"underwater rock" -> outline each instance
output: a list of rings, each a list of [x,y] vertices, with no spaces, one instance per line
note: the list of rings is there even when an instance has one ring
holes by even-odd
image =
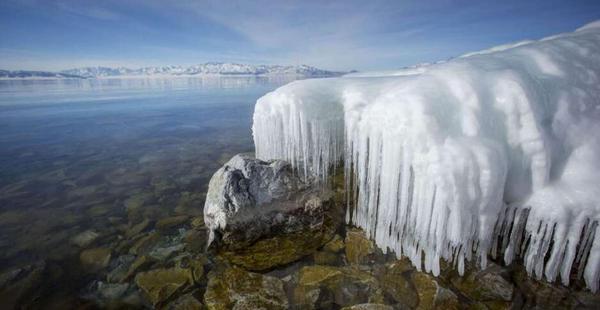
[[[373,241],[367,238],[362,230],[357,228],[353,228],[346,231],[345,246],[345,251],[347,260],[351,264],[363,264],[372,263],[375,255],[376,247]]]
[[[255,159],[247,155],[236,155],[212,176],[204,209],[204,220],[209,232],[209,244],[214,241],[221,254],[232,262],[251,270],[262,270],[289,263],[312,253],[332,238],[342,216],[334,213],[340,209],[334,202],[333,195],[315,184],[304,181],[293,172],[290,164],[277,160],[267,162]]]
[[[157,221],[155,225],[156,229],[163,231],[166,231],[177,227],[188,221],[189,217],[190,216],[184,215],[178,215],[180,216],[175,216],[164,218],[161,219]]]
[[[440,285],[436,279],[428,274],[421,272],[415,272],[412,277],[419,299],[417,309],[449,309],[460,309],[460,304],[457,296],[450,290]]]
[[[152,232],[142,237],[133,244],[129,250],[129,253],[136,255],[144,254],[151,250],[159,241],[160,239],[160,235],[156,232]]]
[[[237,267],[232,267],[221,270],[214,270],[209,273],[208,278],[208,282],[204,298],[205,305],[209,310],[242,309],[288,309],[288,300],[283,288],[283,282],[277,278],[249,272]]]
[[[14,270],[10,272],[10,274],[6,276],[4,285],[0,289],[0,301],[2,301],[0,309],[16,309],[18,305],[22,305],[26,303],[26,300],[37,292],[37,288],[41,285],[46,271],[46,263],[43,261],[41,262],[18,269],[18,272]]]
[[[151,303],[155,306],[159,305],[167,300],[177,292],[183,288],[193,283],[193,277],[190,269],[172,268],[168,269],[158,269],[140,273],[135,278],[135,282]]]
[[[141,255],[143,256],[138,256],[129,267],[127,272],[123,280],[123,281],[127,281],[127,280],[132,278],[140,271],[146,268],[147,268],[155,262],[152,258],[146,255]]]
[[[146,218],[146,219],[131,227],[127,230],[125,234],[126,238],[131,238],[139,234],[145,230],[150,226],[151,222],[150,220]]]
[[[87,230],[83,232],[82,232],[75,236],[70,240],[71,242],[81,248],[84,248],[88,246],[94,242],[100,235],[100,234],[92,230]]]
[[[383,293],[376,280],[369,272],[363,271],[355,267],[339,267],[314,265],[312,266],[306,266],[299,270],[296,276],[297,285],[293,290],[293,305],[302,309],[309,309],[332,308],[355,305],[365,303],[380,303],[384,301]]]
[[[101,270],[107,267],[110,261],[112,253],[111,254],[111,249],[107,248],[94,248],[92,249],[88,249],[81,252],[80,256],[80,260],[83,267],[87,270],[92,272],[96,272]]]

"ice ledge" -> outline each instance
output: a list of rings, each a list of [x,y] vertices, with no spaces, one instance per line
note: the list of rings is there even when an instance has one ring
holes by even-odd
[[[600,71],[600,28],[591,24],[575,32],[551,37],[538,41],[504,46],[403,73],[367,75],[293,82],[260,98],[255,107],[253,131],[258,159],[286,159],[296,167],[326,179],[335,163],[344,161],[348,189],[355,195],[346,220],[363,228],[381,247],[409,257],[416,266],[438,275],[440,258],[450,261],[462,272],[465,260],[477,259],[485,267],[488,253],[503,252],[507,263],[518,257],[523,258],[529,274],[552,281],[558,278],[567,286],[574,272],[582,276],[591,290],[598,291],[600,272],[600,238],[595,238],[600,217]]]

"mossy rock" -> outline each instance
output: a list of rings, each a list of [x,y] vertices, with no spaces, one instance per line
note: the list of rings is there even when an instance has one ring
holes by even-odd
[[[237,267],[230,267],[223,270],[214,270],[209,273],[207,287],[204,296],[204,303],[209,310],[241,309],[288,309],[288,303],[287,297],[283,288],[283,282],[276,278],[246,271]]]
[[[457,276],[452,278],[452,284],[462,293],[475,301],[488,302],[509,302],[513,299],[514,287],[512,283],[505,279],[508,275],[508,271],[500,266],[491,263],[486,269],[478,271],[471,272],[466,276]]]
[[[182,290],[185,287],[193,283],[193,277],[191,269],[173,268],[168,269],[158,269],[140,273],[136,276],[135,281],[137,285],[148,299],[155,307],[165,302],[177,292]]]
[[[411,281],[410,282],[411,277],[410,272],[414,270],[414,268],[407,259],[402,259],[391,264],[382,269],[379,273],[378,278],[385,293],[391,297],[396,302],[407,307],[414,308],[416,307],[419,301],[418,295]]]
[[[347,231],[345,241],[345,252],[347,260],[351,264],[366,264],[372,262],[372,259],[375,253],[376,248],[374,242],[367,238],[362,230],[355,228],[353,228]]]
[[[165,308],[169,310],[200,310],[204,309],[202,303],[191,293],[183,295],[167,305]]]
[[[330,252],[326,251],[318,251],[314,253],[313,254],[313,260],[315,264],[320,265],[338,265],[341,261],[341,257],[335,253]]]
[[[337,227],[337,223],[332,220],[326,220],[321,229],[316,231],[312,230],[300,231],[283,234],[260,240],[247,247],[233,251],[221,250],[218,254],[233,264],[243,267],[248,270],[255,271],[261,271],[288,264],[313,253],[334,237],[334,232]]]
[[[419,301],[417,309],[449,309],[460,309],[460,304],[457,296],[450,290],[441,286],[435,278],[423,272],[415,272],[412,276],[413,282],[419,297]]]
[[[155,225],[156,229],[160,230],[161,231],[167,231],[178,227],[185,223],[189,221],[189,216],[185,215],[178,215],[180,216],[175,216],[163,218],[157,221]]]
[[[315,265],[313,266],[305,266],[297,272],[296,278],[297,284],[293,291],[293,302],[295,306],[300,308],[315,309],[326,307],[338,307],[349,306],[362,303],[380,303],[384,301],[383,293],[376,280],[369,272],[353,267],[339,267]]]
[[[323,246],[323,251],[325,251],[333,253],[337,253],[344,249],[345,246],[344,241],[340,235],[336,234],[332,239]]]

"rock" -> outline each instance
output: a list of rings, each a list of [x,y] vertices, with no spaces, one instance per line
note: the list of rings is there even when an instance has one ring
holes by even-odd
[[[332,308],[348,306],[364,303],[380,303],[384,301],[383,293],[376,280],[370,273],[358,269],[354,267],[339,267],[314,265],[301,268],[296,275],[297,285],[293,291],[293,303],[295,307],[303,309],[309,309]]]
[[[152,232],[144,236],[135,242],[131,247],[128,252],[135,255],[139,255],[147,253],[153,247],[157,244],[160,239],[160,235],[156,232]]]
[[[314,253],[313,254],[313,259],[316,265],[339,265],[341,261],[340,257],[334,253],[326,251],[318,251]]]
[[[164,247],[156,247],[151,250],[148,255],[153,258],[159,261],[165,261],[175,253],[180,251],[184,249],[185,245],[183,244],[177,244],[173,245]]]
[[[19,276],[24,270],[21,268],[16,268],[7,271],[1,274],[0,275],[0,289],[3,288]]]
[[[578,303],[576,297],[565,287],[548,283],[544,281],[539,281],[527,275],[526,271],[521,267],[514,272],[514,281],[518,287],[523,296],[523,309],[572,309],[576,307]]]
[[[204,298],[205,305],[209,310],[216,309],[288,309],[288,304],[287,297],[283,289],[283,282],[277,278],[249,272],[237,267],[231,267],[224,270],[214,270],[209,273],[208,278],[209,278]]]
[[[137,285],[148,299],[154,306],[158,306],[166,301],[177,292],[181,290],[185,287],[193,283],[193,277],[190,269],[171,268],[169,269],[158,269],[140,273],[135,278],[135,282]]]
[[[513,296],[514,289],[514,285],[504,278],[508,276],[508,272],[498,265],[491,263],[486,269],[470,273],[467,277],[460,277],[460,276],[452,278],[452,284],[459,290],[467,296],[477,301],[511,301]]]
[[[323,251],[325,251],[333,253],[337,253],[341,251],[345,247],[344,242],[344,241],[340,235],[336,234],[332,239],[323,246]]]
[[[126,238],[131,238],[139,234],[145,230],[150,226],[151,222],[148,218],[144,219],[144,220],[128,229],[126,233]]]
[[[81,252],[80,256],[80,260],[83,267],[87,270],[92,272],[96,272],[101,270],[107,267],[110,261],[111,257],[111,250],[108,248],[94,248],[92,249],[88,249]]]
[[[343,310],[394,310],[394,307],[388,305],[380,304],[368,303],[364,303],[366,304],[360,304],[348,307],[345,307],[341,309]]]
[[[305,182],[292,172],[291,165],[283,161],[273,161],[267,162],[255,159],[245,155],[236,155],[212,176],[204,209],[204,221],[209,231],[208,245],[214,241],[220,253],[231,262],[252,270],[263,270],[289,263],[312,253],[332,238],[342,216],[333,212],[340,211],[336,206],[331,193],[323,192],[321,187],[309,182]]]
[[[81,248],[83,248],[87,247],[95,241],[100,235],[96,232],[92,230],[87,230],[83,232],[82,232],[71,239],[71,242]]]
[[[364,264],[371,263],[373,259],[375,252],[376,248],[374,242],[368,239],[365,235],[363,231],[359,229],[354,228],[346,231],[345,246],[345,251],[347,260],[351,264]]]
[[[410,280],[410,272],[414,269],[408,260],[409,259],[402,259],[391,264],[382,270],[381,271],[378,277],[384,292],[390,296],[395,302],[410,308],[415,308],[419,302],[419,298],[415,289]]]
[[[204,265],[208,263],[207,259],[203,256],[195,257],[188,256],[184,256],[179,258],[176,264],[179,268],[184,269],[191,269],[193,279],[195,283],[201,283],[204,277]]]
[[[148,267],[154,263],[154,260],[150,257],[146,255],[142,255],[142,256],[137,257],[134,262],[130,265],[126,274],[123,280],[121,281],[126,281],[130,279],[135,276],[138,272]]]
[[[102,282],[98,282],[98,291],[100,295],[103,299],[110,300],[115,300],[121,298],[127,291],[129,287],[129,283],[118,284],[106,283]]]
[[[183,240],[185,244],[186,250],[193,253],[203,253],[206,247],[207,235],[206,231],[202,231],[194,229],[187,231],[185,235]]]
[[[181,296],[174,301],[170,303],[166,306],[166,309],[171,310],[201,310],[203,309],[202,304],[192,293],[190,293]]]
[[[128,270],[131,264],[136,258],[132,255],[120,255],[114,262],[114,266],[111,271],[107,275],[107,282],[112,283],[120,283],[124,281],[127,276]]]
[[[11,280],[7,280],[3,287],[0,290],[0,298],[1,304],[0,308],[5,309],[9,309],[32,308],[30,307],[24,307],[23,305],[35,298],[35,294],[39,291],[39,288],[42,284],[47,267],[45,262],[43,260],[42,262],[19,269],[19,272],[11,272],[12,274],[7,276]]]
[[[205,227],[204,218],[203,216],[199,216],[192,219],[191,224],[192,228],[195,229],[201,229]]]
[[[460,304],[457,296],[450,290],[441,286],[435,278],[423,272],[414,272],[412,278],[419,297],[419,301],[417,309],[460,309]]]
[[[180,216],[176,216],[164,218],[157,221],[155,226],[157,230],[166,231],[175,228],[187,222],[189,218],[189,216],[185,215],[178,215]]]

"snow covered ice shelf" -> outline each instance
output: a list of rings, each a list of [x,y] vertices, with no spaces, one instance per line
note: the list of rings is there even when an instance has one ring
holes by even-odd
[[[600,22],[594,22],[574,32],[495,48],[462,56],[446,62],[391,72],[350,75],[340,78],[307,80],[294,82],[260,98],[255,107],[253,129],[257,157],[264,159],[286,159],[301,171],[326,179],[337,162],[343,161],[348,186],[356,194],[354,207],[347,214],[347,221],[363,228],[378,245],[410,258],[415,266],[438,275],[440,258],[452,262],[462,274],[466,260],[475,260],[485,267],[488,254],[502,253],[507,264],[521,256],[530,275],[552,281],[558,278],[567,286],[572,275],[579,273],[592,291],[598,291],[600,272],[600,232],[597,227],[600,220]]]

